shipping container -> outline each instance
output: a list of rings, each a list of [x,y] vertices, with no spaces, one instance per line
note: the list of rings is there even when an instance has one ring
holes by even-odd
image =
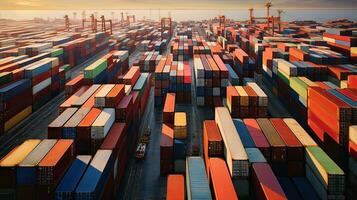
[[[257,121],[260,127],[270,144],[271,148],[271,155],[270,160],[273,162],[285,162],[286,160],[286,145],[274,128],[269,119],[259,118]]]
[[[255,119],[245,119],[243,120],[248,130],[251,137],[254,142],[256,147],[261,151],[265,158],[266,159],[269,161],[270,159],[270,145],[264,134],[261,129],[259,125]]]
[[[82,177],[88,166],[91,159],[91,156],[87,155],[78,155],[74,160],[59,184],[56,188],[55,193],[55,199],[74,199],[74,192]]]
[[[167,180],[167,185],[166,200],[184,200],[186,196],[185,193],[185,188],[184,181],[185,183],[184,176],[182,175],[176,175],[170,174],[172,175],[168,175]]]
[[[199,199],[203,199],[210,200],[212,199],[210,190],[209,185],[207,180],[207,176],[205,172],[205,167],[203,159],[199,157],[187,157],[186,162],[186,182],[187,198],[188,200]]]
[[[252,166],[252,183],[255,190],[255,197],[258,199],[275,199],[273,200],[283,199],[287,200],[288,199],[285,194],[279,183],[270,166],[266,163],[253,163]]]
[[[246,153],[243,145],[235,128],[233,121],[227,108],[221,107],[215,107],[215,120],[221,132],[225,147],[225,152],[224,152],[227,164],[232,178],[243,177],[249,177],[249,168],[248,157]]]
[[[36,194],[37,172],[37,166],[41,161],[53,147],[57,142],[57,140],[49,139],[45,139],[40,142],[26,157],[18,166],[16,170],[16,176],[17,192],[16,194],[18,199],[36,199]]]
[[[209,159],[210,165],[210,173],[211,179],[210,179],[213,186],[213,189],[212,194],[213,192],[215,198],[213,199],[222,200],[238,200],[238,197],[234,188],[228,169],[224,160],[219,158],[211,158]]]
[[[174,117],[174,138],[177,139],[186,139],[187,135],[187,122],[186,113],[184,112],[175,112]]]
[[[60,181],[63,176],[71,164],[75,156],[75,148],[73,140],[68,140],[60,139],[41,161],[38,165],[38,173],[37,177],[38,189],[37,193],[38,197],[36,198],[45,199],[54,198],[54,191],[56,186]]]
[[[48,138],[53,139],[60,139],[62,136],[62,128],[65,123],[76,113],[78,109],[76,108],[68,108],[63,112],[53,121],[48,125]]]
[[[0,180],[0,188],[14,188],[16,185],[16,168],[31,152],[41,141],[39,140],[34,139],[30,139],[25,141],[20,145],[16,147],[11,151],[3,158],[0,161],[0,176],[2,177]]]
[[[111,150],[98,150],[91,161],[83,175],[74,193],[74,199],[99,199],[104,198],[108,195],[108,196],[112,196],[110,194],[105,194],[106,187],[113,187],[107,184],[113,177],[112,173],[113,165],[114,164]]]

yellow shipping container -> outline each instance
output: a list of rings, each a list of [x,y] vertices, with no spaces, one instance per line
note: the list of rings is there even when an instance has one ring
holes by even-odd
[[[351,47],[351,54],[357,54],[357,47]]]
[[[3,167],[12,167],[18,165],[40,142],[42,140],[36,139],[29,139],[31,140],[27,140],[17,147],[12,151],[5,156],[0,162],[0,166]]]
[[[240,105],[243,106],[249,106],[249,97],[248,95],[242,86],[235,86],[236,89],[240,97]]]
[[[26,108],[14,116],[9,120],[5,122],[4,130],[7,131],[16,125],[21,121],[32,113],[32,106],[30,106]]]
[[[174,119],[174,137],[178,139],[185,139],[187,136],[187,122],[186,113],[184,112],[175,112]]]

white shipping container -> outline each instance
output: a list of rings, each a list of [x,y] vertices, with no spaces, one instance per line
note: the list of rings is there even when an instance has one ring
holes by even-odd
[[[33,95],[36,94],[47,87],[50,86],[51,82],[52,82],[51,77],[50,77],[46,79],[34,86],[33,85],[32,92]]]
[[[103,85],[103,86],[100,90],[95,96],[94,98],[95,102],[95,107],[105,107],[105,100],[108,93],[112,90],[115,85],[113,84],[105,84],[107,85]]]
[[[259,106],[268,106],[268,97],[262,89],[254,82],[248,82],[247,85],[249,86],[257,93],[258,97],[258,102]]]
[[[115,118],[115,109],[113,108],[105,108],[100,114],[97,118],[92,125],[91,130],[91,138],[94,139],[101,139],[105,138],[111,127],[114,122]]]
[[[215,120],[219,128],[225,145],[224,152],[226,161],[232,178],[238,178],[236,177],[244,178],[249,176],[249,168],[248,155],[247,155],[243,145],[235,127],[233,121],[227,108],[223,107],[215,107]]]

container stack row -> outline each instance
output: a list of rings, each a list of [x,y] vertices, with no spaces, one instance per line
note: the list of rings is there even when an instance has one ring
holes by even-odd
[[[171,92],[176,93],[177,103],[191,103],[191,94],[192,96],[191,90],[192,76],[190,64],[188,61],[173,61],[173,57],[171,53],[160,60],[158,64],[155,69],[155,106],[162,106],[165,100],[166,94]]]

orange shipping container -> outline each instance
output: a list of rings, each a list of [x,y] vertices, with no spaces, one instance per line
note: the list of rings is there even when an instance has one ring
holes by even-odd
[[[166,199],[169,200],[183,200],[185,199],[184,180],[184,176],[182,175],[168,175],[167,182],[167,192]]]
[[[211,158],[209,159],[210,165],[210,173],[214,194],[216,200],[238,200],[238,198],[235,190],[226,164],[224,160],[220,158]]]

